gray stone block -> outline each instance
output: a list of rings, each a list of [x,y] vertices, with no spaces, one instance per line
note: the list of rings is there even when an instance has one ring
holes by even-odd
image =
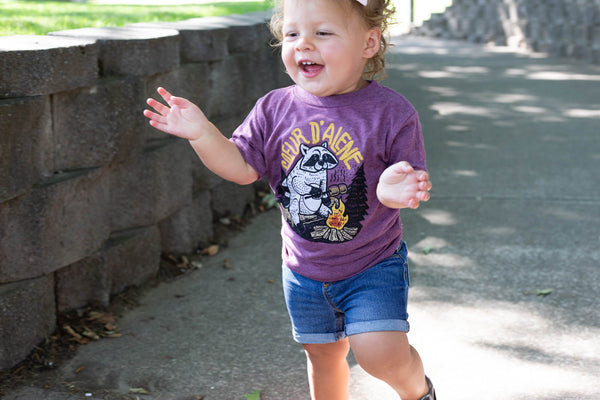
[[[110,301],[111,278],[110,270],[100,252],[59,270],[55,273],[56,285],[56,303],[58,314],[72,310],[81,308],[89,304],[96,304],[104,306],[108,305]]]
[[[98,74],[98,46],[93,39],[28,35],[22,36],[6,36],[0,37],[0,98],[31,96],[42,95],[92,85]]]
[[[107,185],[101,170],[97,170],[71,172],[58,175],[35,187],[25,194],[0,204],[0,283],[22,280],[49,273],[80,260],[97,251],[109,235],[107,200],[108,196]]]
[[[155,143],[141,154],[121,164],[113,166],[109,171],[110,191],[110,205],[111,215],[110,220],[111,232],[135,227],[152,225],[172,214],[180,208],[191,203],[192,190],[191,160],[195,155],[187,142],[183,140],[173,139]]]
[[[215,217],[232,216],[242,216],[247,207],[254,199],[255,192],[252,185],[247,185],[243,186],[227,181],[223,181],[211,190],[211,208]]]
[[[188,20],[176,22],[164,22],[132,24],[128,27],[150,29],[170,29],[177,30],[181,37],[180,47],[181,63],[194,63],[201,62],[216,61],[224,59],[228,54],[227,40],[229,35],[229,29],[224,23],[213,21],[208,18],[197,18]]]
[[[56,318],[54,296],[54,282],[53,275],[46,275],[35,279],[19,281],[0,286],[0,369],[10,368],[25,358],[37,344],[56,329]]]
[[[128,230],[117,232],[112,234],[103,252],[105,267],[110,268],[111,284],[111,288],[110,293],[113,295],[121,292],[127,287],[141,285],[157,274],[160,264],[160,233],[156,225]]]
[[[222,61],[211,64],[211,69],[209,77],[209,102],[206,107],[205,113],[211,120],[223,118],[225,116],[237,115],[248,111],[248,103],[250,99],[246,98],[246,85],[244,81],[247,79],[246,74],[249,59],[247,55],[236,55],[228,58]]]
[[[209,190],[221,183],[224,180],[218,176],[211,171],[198,159],[193,161],[192,166],[193,187],[192,188],[194,193],[197,193],[198,191]]]
[[[85,28],[53,32],[48,35],[54,36],[83,38],[97,41],[99,46],[99,58],[100,68],[102,76],[113,75],[132,75],[147,76],[175,69],[179,64],[179,34],[176,30],[162,29],[140,29],[128,27],[109,27],[107,28]]]
[[[102,79],[94,86],[73,91],[58,93],[52,96],[53,112],[53,131],[54,171],[77,169],[107,165],[115,161],[124,160],[143,147],[144,139],[140,132],[145,123],[142,113],[145,97],[145,89],[142,80],[129,78],[117,79]]]
[[[241,15],[234,15],[206,18],[217,23],[221,23],[229,27],[229,34],[227,42],[228,50],[229,54],[245,53],[249,53],[261,50],[272,39],[268,28],[266,14],[262,13],[253,13]]]
[[[0,202],[4,201],[24,193],[36,182],[45,170],[45,156],[49,156],[46,151],[51,131],[51,124],[50,103],[48,97],[35,96],[35,97],[0,100]]]
[[[159,227],[161,236],[161,247],[163,252],[172,253],[190,253],[196,250],[200,243],[208,243],[209,239],[213,236],[213,216],[210,204],[210,192],[207,190],[200,192],[195,196],[191,205],[183,207],[183,208],[159,223]]]

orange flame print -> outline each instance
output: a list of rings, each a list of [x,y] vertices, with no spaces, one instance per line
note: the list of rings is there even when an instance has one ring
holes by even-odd
[[[333,205],[332,212],[327,219],[326,224],[331,228],[338,230],[342,230],[348,221],[348,216],[344,216],[345,211],[345,207],[344,203],[340,200],[338,206]]]

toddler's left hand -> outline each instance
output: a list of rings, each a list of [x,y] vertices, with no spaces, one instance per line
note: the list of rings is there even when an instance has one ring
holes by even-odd
[[[414,209],[418,208],[421,201],[428,201],[430,197],[429,190],[433,187],[429,179],[429,175],[426,171],[416,170],[406,161],[402,161],[389,167],[381,174],[377,188],[377,196],[380,202],[388,207],[397,209],[404,208],[409,208]]]

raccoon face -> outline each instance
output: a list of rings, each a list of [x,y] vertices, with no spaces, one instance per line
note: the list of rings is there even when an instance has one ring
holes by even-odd
[[[328,150],[327,144],[326,142],[319,146],[315,146],[310,148],[302,143],[300,147],[303,157],[300,163],[300,168],[305,171],[312,172],[318,172],[318,171],[331,169],[337,167],[338,161],[333,153]]]

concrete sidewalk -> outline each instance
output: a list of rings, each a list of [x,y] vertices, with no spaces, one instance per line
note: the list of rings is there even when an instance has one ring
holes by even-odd
[[[600,392],[600,67],[499,50],[465,43],[398,37],[389,57],[387,84],[407,96],[420,112],[434,187],[431,201],[416,211],[402,211],[410,255],[412,288],[409,305],[411,327],[410,340],[419,351],[442,400],[598,400]],[[276,210],[257,216],[247,230],[233,239],[227,249],[205,261],[203,268],[150,291],[118,323],[122,338],[101,340],[79,348],[75,357],[32,385],[8,392],[4,399],[100,399],[237,400],[259,388],[263,400],[302,400],[309,399],[302,348],[292,341],[280,283],[280,218]],[[397,400],[385,386],[369,377],[352,361],[351,400]],[[144,388],[149,394],[129,394],[130,388]],[[232,269],[222,268],[226,258]]]

